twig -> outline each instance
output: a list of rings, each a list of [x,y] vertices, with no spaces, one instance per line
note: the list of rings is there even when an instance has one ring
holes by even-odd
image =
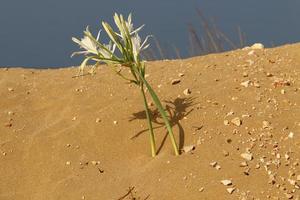
[[[131,194],[134,188],[135,187],[129,187],[129,189],[127,193],[118,199],[116,200],[122,200],[126,198],[127,196]]]

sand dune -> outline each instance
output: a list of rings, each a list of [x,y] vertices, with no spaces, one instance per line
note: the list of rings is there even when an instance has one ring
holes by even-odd
[[[16,68],[0,68],[0,181],[0,200],[51,200],[84,199],[88,200],[149,199],[157,200],[208,199],[300,199],[300,193],[300,61],[300,43],[271,49],[254,50],[247,49],[179,60],[147,62],[148,79],[170,113],[171,122],[181,148],[191,145],[196,146],[192,152],[174,156],[171,144],[159,117],[152,106],[153,116],[158,121],[154,125],[158,151],[157,158],[151,158],[149,140],[142,99],[136,86],[127,84],[105,66],[98,67],[95,75],[88,75],[74,78],[78,71],[75,67],[45,70]],[[221,183],[222,180],[231,180],[231,185],[226,186]],[[183,93],[187,87],[192,92],[188,96]],[[180,79],[180,83],[172,85],[172,79]],[[129,188],[134,188],[128,193]]]

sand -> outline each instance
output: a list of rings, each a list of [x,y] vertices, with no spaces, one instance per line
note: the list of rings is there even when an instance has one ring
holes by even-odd
[[[155,107],[151,106],[155,123],[155,135],[157,142],[158,155],[153,159],[150,155],[150,145],[142,99],[138,89],[117,76],[106,66],[101,66],[96,70],[96,74],[77,77],[78,68],[44,69],[0,68],[0,200],[74,200],[78,199],[95,200],[140,199],[162,200],[247,199],[300,199],[300,190],[300,43],[270,49],[253,50],[246,49],[181,60],[171,60],[148,62],[147,78],[170,113],[175,135],[181,149],[191,147],[195,149],[175,157],[169,138]],[[173,79],[179,79],[180,83],[172,84]],[[184,92],[188,88],[191,94]]]

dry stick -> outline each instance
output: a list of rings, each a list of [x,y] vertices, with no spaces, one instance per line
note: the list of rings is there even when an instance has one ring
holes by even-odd
[[[161,59],[165,59],[165,57],[162,49],[158,40],[154,37],[153,37],[157,48],[159,52]]]
[[[211,31],[214,35],[216,39],[218,48],[222,51],[224,51],[224,48],[222,43],[221,36],[219,35],[217,26],[215,22],[214,18],[212,18],[211,21],[212,26]]]
[[[191,35],[191,44],[193,45],[197,44],[197,46],[200,50],[199,54],[202,50],[203,52],[203,45],[202,47],[201,42],[194,27],[191,25],[189,25],[189,32]],[[195,47],[195,52],[195,53],[199,53],[197,52],[196,51],[197,51]]]
[[[129,187],[129,189],[127,193],[118,199],[118,200],[122,200],[126,198],[127,196],[131,194],[134,188],[135,187]]]
[[[216,31],[218,31],[218,32],[223,39],[230,45],[232,49],[237,49],[237,47],[232,40],[231,40],[221,31],[217,29]]]
[[[240,26],[238,26],[238,33],[240,41],[240,47],[243,48],[244,47],[244,43],[243,34],[242,34]]]
[[[219,49],[215,41],[212,33],[209,26],[207,21],[206,18],[205,18],[200,10],[201,9],[197,9],[197,12],[200,18],[201,23],[204,28],[205,31],[207,35],[210,42],[210,43],[215,51],[215,52],[219,52]]]
[[[175,52],[176,56],[177,59],[181,59],[181,57],[179,49],[174,45],[172,45]]]

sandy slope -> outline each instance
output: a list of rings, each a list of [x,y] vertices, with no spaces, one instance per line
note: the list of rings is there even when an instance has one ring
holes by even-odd
[[[182,60],[149,62],[147,66],[149,75],[148,79],[170,112],[174,131],[181,146],[195,145],[195,150],[175,157],[168,137],[165,139],[166,129],[160,126],[161,120],[152,106],[153,114],[157,122],[155,131],[159,153],[156,158],[151,158],[147,128],[141,96],[135,86],[128,85],[105,66],[99,68],[96,75],[72,78],[77,72],[77,68],[69,68],[49,70],[24,69],[20,68],[0,69],[0,200],[74,200],[79,199],[94,200],[119,199],[127,193],[129,187],[134,187],[131,193],[122,199],[146,199],[161,200],[202,199],[300,199],[300,173],[300,43],[272,49],[256,50],[241,50]],[[253,160],[245,162],[241,155],[246,152],[247,157],[252,154]],[[230,121],[237,117],[243,122],[239,127]],[[220,180],[231,180],[232,185],[224,186]],[[180,78],[180,84],[172,85],[171,80]],[[190,96],[182,93],[187,87],[191,90]],[[226,190],[234,187],[232,195]],[[185,75],[179,78],[179,72]]]

